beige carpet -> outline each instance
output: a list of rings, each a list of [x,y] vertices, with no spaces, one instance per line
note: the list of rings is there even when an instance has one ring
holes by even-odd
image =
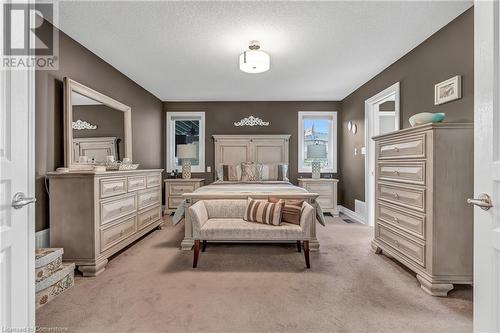
[[[184,226],[171,227],[169,220],[163,230],[153,232],[112,259],[103,273],[97,278],[76,277],[76,286],[37,311],[37,325],[45,327],[65,327],[72,332],[320,332],[472,332],[472,289],[463,287],[450,293],[449,298],[438,298],[427,295],[420,288],[412,274],[387,257],[373,254],[370,250],[371,228],[357,224],[348,224],[330,217],[326,228],[317,226],[322,251],[312,254],[312,270],[305,270],[303,255],[296,252],[295,245],[209,245],[206,252],[201,254],[198,269],[191,269],[191,253],[178,250]]]

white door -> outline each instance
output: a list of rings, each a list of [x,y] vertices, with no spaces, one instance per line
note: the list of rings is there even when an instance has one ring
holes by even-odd
[[[400,129],[400,83],[398,82],[382,91],[365,101],[365,194],[366,210],[365,223],[372,226],[374,225],[375,211],[375,143],[371,138],[375,136]],[[393,111],[389,112],[380,111],[380,107],[384,102],[394,102]],[[392,121],[392,126],[389,122]]]
[[[500,36],[499,27],[500,11],[498,1],[475,1],[475,104],[474,115],[475,137],[474,175],[476,206],[474,213],[474,332],[500,332],[500,107],[500,73],[499,56]],[[488,207],[488,200],[492,200],[492,208]]]
[[[34,249],[35,245],[34,214],[34,205],[28,205],[29,198],[23,198],[22,194],[32,198],[34,194],[34,128],[33,97],[34,74],[32,70],[20,70],[8,71],[0,68],[0,328],[8,332],[10,328],[26,329],[35,327],[35,308]]]

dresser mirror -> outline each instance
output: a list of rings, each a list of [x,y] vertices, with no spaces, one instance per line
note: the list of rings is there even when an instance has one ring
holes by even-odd
[[[91,170],[96,165],[103,165],[111,161],[119,161],[125,159],[132,160],[131,111],[130,107],[119,102],[69,78],[64,78],[64,100],[65,166],[74,170]]]

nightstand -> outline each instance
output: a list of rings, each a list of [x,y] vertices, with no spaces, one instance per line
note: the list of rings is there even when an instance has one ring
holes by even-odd
[[[324,212],[332,214],[334,217],[339,215],[337,208],[337,189],[338,179],[331,179],[321,178],[317,179],[309,178],[298,178],[299,186],[311,192],[320,194],[316,201],[320,204],[323,211]]]
[[[186,193],[190,193],[194,191],[198,188],[204,185],[205,179],[190,178],[190,179],[164,179],[165,187],[165,200],[166,206],[165,213],[170,214],[174,212],[183,200],[182,194]]]

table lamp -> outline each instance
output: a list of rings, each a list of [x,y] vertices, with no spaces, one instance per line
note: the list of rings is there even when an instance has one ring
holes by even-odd
[[[312,161],[311,165],[312,169],[312,178],[315,179],[319,179],[320,177],[321,161],[320,163],[319,159],[323,159],[327,157],[327,154],[326,145],[318,144],[312,144],[307,146],[307,159],[311,159]]]
[[[181,160],[182,160],[182,178],[185,179],[190,179],[191,177],[191,159],[195,159],[197,156],[197,149],[196,144],[179,144],[181,145],[177,145],[177,158]]]

